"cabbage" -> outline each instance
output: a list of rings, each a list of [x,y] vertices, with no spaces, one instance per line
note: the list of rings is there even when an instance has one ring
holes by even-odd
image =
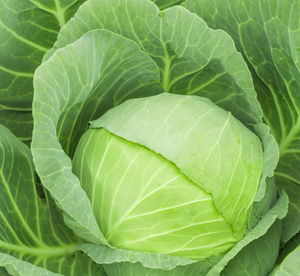
[[[251,275],[255,276],[297,274],[295,263],[299,257],[300,202],[299,175],[299,89],[299,1],[295,0],[96,0],[29,0],[0,0],[0,256],[0,274],[28,276],[48,275],[101,276],[182,276]]]
[[[203,259],[226,252],[238,241],[242,239],[245,234],[253,202],[257,192],[263,167],[263,155],[261,143],[258,137],[241,123],[230,113],[220,108],[207,99],[195,96],[163,94],[154,97],[129,100],[110,110],[98,120],[92,123],[92,128],[82,136],[73,159],[73,170],[80,180],[81,185],[88,195],[96,220],[106,239],[114,247],[132,250],[161,253],[196,259]]]

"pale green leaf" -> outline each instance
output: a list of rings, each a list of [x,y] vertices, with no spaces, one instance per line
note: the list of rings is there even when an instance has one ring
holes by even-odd
[[[91,244],[83,244],[77,247],[84,252],[90,257],[98,264],[111,264],[124,262],[135,263],[141,263],[145,267],[155,269],[172,270],[178,266],[185,266],[199,261],[195,260],[171,256],[163,254],[159,254],[146,252],[125,250],[121,249],[112,249],[104,246],[100,246]]]
[[[89,200],[81,186],[78,179],[72,172],[70,159],[66,154],[72,156],[81,135],[87,129],[89,120],[97,118],[112,106],[120,103],[127,98],[153,94],[161,92],[158,82],[158,70],[153,61],[139,49],[135,43],[111,32],[98,30],[90,32],[74,43],[56,52],[54,56],[37,69],[34,80],[35,96],[33,107],[33,112],[35,120],[35,129],[33,135],[32,150],[36,167],[45,187],[50,191],[56,202],[65,212],[67,223],[78,235],[91,242],[107,244],[95,220]]]

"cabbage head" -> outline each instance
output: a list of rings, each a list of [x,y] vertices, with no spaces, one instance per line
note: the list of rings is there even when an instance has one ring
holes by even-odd
[[[76,150],[73,168],[89,198],[96,220],[106,239],[113,247],[133,250],[175,255],[195,259],[204,259],[227,251],[244,236],[263,169],[263,155],[261,142],[257,136],[240,122],[229,112],[222,109],[207,99],[196,96],[161,94],[150,98],[132,99],[110,110],[99,119],[92,123],[92,128],[83,135]]]

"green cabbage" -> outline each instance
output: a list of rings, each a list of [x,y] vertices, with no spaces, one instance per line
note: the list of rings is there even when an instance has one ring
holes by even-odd
[[[296,0],[127,0],[0,0],[0,264],[0,275],[37,276],[41,275],[108,276],[253,276],[298,274],[296,264],[299,257],[300,202],[299,99],[299,59],[300,2]]]
[[[113,246],[119,248],[168,254],[197,259],[202,259],[228,251],[237,241],[243,238],[257,191],[263,167],[263,156],[261,142],[258,137],[241,123],[229,112],[222,109],[207,99],[195,96],[162,94],[154,97],[130,100],[109,111],[92,125],[104,128],[92,128],[83,135],[76,151],[73,162],[73,168],[89,198],[98,224],[108,242]]]

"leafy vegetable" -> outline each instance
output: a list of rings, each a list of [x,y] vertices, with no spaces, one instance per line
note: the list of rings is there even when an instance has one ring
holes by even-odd
[[[254,92],[249,72],[241,57],[236,51],[230,39],[223,31],[211,31],[201,19],[179,7],[171,8],[160,14],[155,5],[149,1],[102,1],[101,5],[96,1],[90,1],[82,5],[78,12],[62,31],[55,46],[58,50],[49,52],[43,64],[37,71],[35,77],[35,85],[34,116],[36,124],[33,141],[33,151],[36,167],[43,182],[57,201],[66,199],[60,190],[54,189],[58,185],[63,185],[69,192],[70,197],[62,205],[69,226],[82,237],[93,242],[105,244],[109,242],[93,230],[96,226],[103,231],[96,223],[97,219],[92,211],[93,205],[81,190],[79,182],[71,173],[71,162],[78,140],[86,129],[88,121],[97,118],[111,107],[122,102],[127,98],[148,96],[166,90],[174,93],[203,95],[230,111],[247,126],[252,128],[266,143],[265,148],[270,150],[266,151],[265,160],[270,160],[272,155],[276,162],[277,148],[265,127],[261,123],[261,111]],[[272,161],[265,165],[262,181],[254,203],[251,228],[256,225],[257,221],[267,212],[274,202],[273,188],[269,189],[267,195],[265,180],[267,176],[272,176],[272,172],[276,164]],[[195,39],[194,36],[188,36],[184,44],[178,44],[182,36],[181,24],[173,22],[174,18],[180,20],[198,32],[206,34]],[[209,265],[201,263],[200,270],[204,273],[218,260],[214,259]],[[51,138],[43,131],[52,125]],[[135,17],[138,11],[146,13],[136,21]],[[207,77],[209,72],[212,78],[204,85],[203,80]],[[270,269],[275,260],[276,256],[267,266],[266,271]],[[83,220],[87,222],[87,214],[92,224],[83,224]],[[222,75],[222,82],[214,77],[218,74]],[[270,226],[265,225],[266,230],[255,238],[262,236]],[[117,24],[120,17],[125,21],[121,24]],[[127,39],[131,39],[140,44],[140,49],[134,42]],[[90,240],[88,232],[95,233]],[[120,33],[122,37],[110,31]],[[112,45],[118,45],[116,51]],[[43,156],[49,156],[46,161]],[[232,258],[227,258],[226,264]],[[224,87],[231,88],[224,91]],[[52,108],[59,105],[59,109]],[[244,247],[247,243],[237,248]],[[152,31],[148,31],[151,25]],[[97,17],[93,14],[102,15]],[[63,166],[64,170],[59,169]]]
[[[161,94],[150,98],[131,100],[111,110],[93,124],[92,127],[103,127],[104,129],[93,129],[84,134],[78,146],[74,159],[74,169],[91,202],[92,208],[98,223],[108,241],[115,247],[168,254],[200,259],[225,252],[244,236],[252,205],[257,192],[263,164],[263,157],[260,140],[231,115],[204,98],[166,94]]]
[[[299,232],[299,125],[298,121],[299,51],[300,8],[298,0],[212,0],[165,1],[135,0],[0,0],[0,124],[0,159],[0,275],[106,275],[110,276],[145,275],[171,276],[228,275],[298,275],[294,264],[298,262]],[[33,123],[31,150],[19,140],[30,144]]]

